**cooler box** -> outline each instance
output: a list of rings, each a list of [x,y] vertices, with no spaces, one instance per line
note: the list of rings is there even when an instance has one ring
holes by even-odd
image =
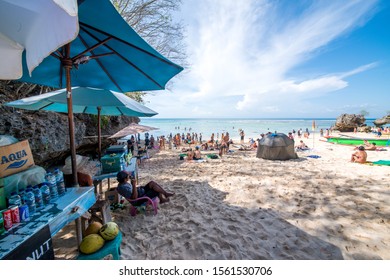
[[[125,163],[125,153],[116,153],[115,155],[113,154],[107,154],[101,158],[102,173],[104,174],[109,173],[118,172],[122,170],[122,167]]]
[[[127,145],[112,145],[108,147],[105,152],[105,155],[116,154],[120,154],[127,153]]]

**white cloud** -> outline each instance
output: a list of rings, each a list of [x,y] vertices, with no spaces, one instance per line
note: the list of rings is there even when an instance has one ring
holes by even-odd
[[[357,1],[314,1],[307,9],[284,16],[280,12],[285,8],[277,6],[287,4],[282,2],[247,0],[243,1],[229,0],[197,0],[183,2],[192,7],[186,17],[192,24],[188,26],[189,38],[188,46],[192,55],[190,61],[192,66],[189,72],[176,82],[173,93],[159,94],[148,98],[161,117],[168,116],[187,116],[191,117],[214,116],[246,116],[250,114],[257,115],[261,112],[279,112],[288,105],[298,104],[308,96],[313,96],[339,90],[349,86],[345,78],[377,66],[374,62],[343,73],[325,73],[321,76],[291,79],[288,74],[293,68],[310,59],[329,43],[364,23],[375,8],[376,1],[363,0]]]

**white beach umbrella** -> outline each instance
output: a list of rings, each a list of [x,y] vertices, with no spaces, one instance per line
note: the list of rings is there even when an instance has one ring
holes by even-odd
[[[23,73],[22,60],[23,51],[26,50],[26,62],[30,75],[34,68],[38,66],[43,60],[46,57],[61,46],[75,39],[78,33],[77,0],[0,0],[0,79],[17,79],[21,78]]]

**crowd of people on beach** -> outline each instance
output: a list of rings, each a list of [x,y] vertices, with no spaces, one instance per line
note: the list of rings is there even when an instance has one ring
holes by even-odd
[[[166,136],[163,135],[156,138],[147,132],[145,134],[144,147],[141,146],[140,134],[131,137],[127,142],[129,151],[138,158],[140,165],[143,158],[148,158],[148,149],[152,149],[165,150],[166,148],[180,150],[186,154],[186,160],[198,160],[202,159],[202,151],[218,151],[218,155],[221,157],[229,152],[232,144],[239,150],[253,150],[257,149],[258,143],[263,137],[273,133],[268,128],[268,133],[261,133],[257,139],[250,138],[245,143],[245,133],[243,129],[238,129],[239,143],[234,143],[228,132],[218,133],[211,133],[210,137],[205,140],[203,134],[192,131],[191,127],[185,127],[183,132],[171,133]],[[288,134],[288,138],[296,142],[295,151],[307,151],[311,148],[302,140],[309,139],[311,134],[308,128],[304,129],[301,128],[296,130],[292,129]],[[365,151],[370,150],[379,150],[375,142],[369,143],[365,140],[364,145],[355,147],[356,152],[351,157],[351,161],[356,162],[366,161]],[[320,137],[328,137],[332,134],[332,130],[328,128],[324,129],[322,127],[319,131]],[[382,133],[390,133],[390,127],[376,129],[375,133],[380,137]],[[176,126],[174,130],[180,130],[180,126]]]

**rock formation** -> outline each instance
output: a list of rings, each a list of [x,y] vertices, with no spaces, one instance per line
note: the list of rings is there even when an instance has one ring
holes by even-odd
[[[54,164],[63,164],[66,157],[70,155],[68,123],[67,115],[53,112],[22,110],[4,106],[0,106],[0,135],[10,135],[20,140],[28,139],[32,151],[35,164],[46,168]],[[75,138],[77,153],[82,154],[96,154],[97,146],[97,116],[84,114],[74,114],[75,130]],[[133,118],[121,116],[105,117],[105,119],[102,123],[102,136],[112,135],[132,122],[139,122],[139,118]],[[0,86],[0,99],[2,103],[21,98],[26,96],[17,96]],[[102,148],[106,147],[113,142],[106,137],[102,137]]]
[[[381,118],[377,119],[373,122],[377,127],[378,127],[388,124],[390,124],[390,115],[388,115]]]
[[[349,114],[341,114],[336,120],[334,127],[332,127],[333,130],[337,130],[341,132],[353,132],[355,128],[357,128],[364,125],[365,121],[365,117],[363,115]]]

